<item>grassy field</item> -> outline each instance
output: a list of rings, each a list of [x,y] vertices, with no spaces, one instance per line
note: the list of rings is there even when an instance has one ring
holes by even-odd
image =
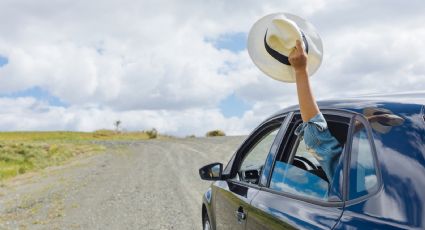
[[[92,141],[101,140],[142,140],[154,138],[166,138],[168,137],[154,135],[150,132],[117,132],[110,130],[100,130],[93,132],[66,132],[62,131],[42,132],[0,132],[0,181],[28,172],[40,170],[49,166],[58,165],[65,163],[75,156],[84,155],[88,155],[103,151],[104,147],[100,145],[91,143]]]

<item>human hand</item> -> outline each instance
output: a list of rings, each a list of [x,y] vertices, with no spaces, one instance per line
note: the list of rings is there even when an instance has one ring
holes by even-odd
[[[292,67],[294,68],[295,72],[303,71],[307,71],[307,55],[302,47],[300,39],[296,41],[296,46],[289,55],[288,59]]]

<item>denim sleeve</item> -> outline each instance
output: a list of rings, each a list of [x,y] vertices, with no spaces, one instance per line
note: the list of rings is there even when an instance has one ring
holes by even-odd
[[[327,127],[327,123],[322,114],[323,113],[319,113],[310,120],[299,125],[295,131],[295,135],[303,135],[304,141],[306,145],[307,149],[318,161],[326,174],[330,184],[332,181],[338,159],[342,151],[342,148],[338,141],[330,132]]]

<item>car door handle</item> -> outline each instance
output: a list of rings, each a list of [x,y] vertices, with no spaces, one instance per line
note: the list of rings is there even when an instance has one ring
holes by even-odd
[[[240,224],[246,219],[246,215],[243,211],[243,209],[238,209],[240,210],[235,211],[235,215],[238,221],[239,224],[240,222]]]

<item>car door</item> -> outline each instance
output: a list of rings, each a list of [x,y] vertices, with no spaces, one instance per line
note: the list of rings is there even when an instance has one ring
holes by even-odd
[[[393,201],[391,197],[387,198],[386,194],[383,195],[379,194],[379,188],[382,187],[382,180],[378,165],[377,157],[371,130],[366,120],[360,116],[356,116],[355,120],[356,128],[353,132],[350,150],[350,158],[348,170],[347,191],[344,213],[335,229],[350,229],[354,228],[371,229],[407,229],[404,225],[394,221],[388,220],[383,221],[381,215],[390,209],[385,210]],[[396,214],[400,213],[395,207],[390,211]],[[382,202],[384,205],[384,210],[382,213]]]
[[[260,188],[258,184],[261,172],[267,156],[276,139],[283,134],[281,130],[282,122],[285,118],[285,116],[275,118],[271,119],[259,126],[246,140],[239,149],[224,171],[230,167],[231,169],[229,175],[222,175],[226,179],[215,182],[212,187],[213,193],[213,206],[215,218],[215,223],[216,229],[230,229],[234,230],[241,229],[245,229],[246,220],[249,215],[247,209],[252,199],[258,192]]]
[[[333,111],[322,111],[328,123],[329,130],[338,140],[343,147],[343,150],[337,162],[336,171],[333,181],[329,182],[319,163],[306,148],[303,138],[294,134],[295,129],[301,122],[301,118],[299,114],[294,115],[293,119],[286,132],[284,140],[286,144],[281,146],[276,156],[272,170],[268,177],[268,181],[267,186],[262,188],[251,202],[251,208],[247,224],[247,229],[332,229],[338,222],[343,212],[343,190],[344,166],[346,161],[345,144],[350,126],[351,114]]]

